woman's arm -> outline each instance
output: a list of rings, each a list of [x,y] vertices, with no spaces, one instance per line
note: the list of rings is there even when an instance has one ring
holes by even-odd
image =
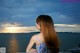
[[[33,49],[32,46],[33,46],[35,42],[35,38],[36,37],[32,36],[29,43],[27,48],[26,51],[27,52],[33,52],[37,50],[35,49]]]

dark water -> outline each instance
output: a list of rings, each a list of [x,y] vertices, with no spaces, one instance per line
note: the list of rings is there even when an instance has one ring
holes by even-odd
[[[35,34],[40,33],[38,32],[34,32],[30,33],[0,33],[0,47],[6,47],[8,51],[9,49],[11,51],[15,50],[19,52],[25,52],[26,50],[26,48],[28,44],[31,37],[32,36]],[[60,47],[60,51],[67,51],[69,49],[74,48],[78,46],[79,43],[80,45],[80,33],[74,33],[66,32],[62,33],[64,32],[59,32],[58,34],[60,41],[60,45],[61,43]]]

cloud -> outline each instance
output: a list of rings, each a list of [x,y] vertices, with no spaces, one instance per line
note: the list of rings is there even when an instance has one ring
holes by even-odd
[[[23,18],[28,16],[26,15],[16,15],[12,16],[13,19],[16,18],[14,19],[19,18]]]
[[[80,23],[79,19],[80,20],[79,16],[80,18],[79,14],[80,15],[79,11],[80,7],[79,9],[79,4],[73,3],[75,4],[69,3],[64,4],[66,3],[60,3],[60,1],[52,0],[1,0],[0,3],[0,22],[2,22],[9,21],[10,23],[13,22],[18,22],[23,24],[27,26],[28,25],[34,25],[35,24],[35,20],[38,15],[43,14],[47,14],[51,15],[54,20],[54,23],[63,24],[79,24]],[[23,20],[25,21],[22,21]]]
[[[17,23],[5,23],[0,25],[2,27],[10,27],[15,26],[13,27],[20,26],[22,25],[18,23]]]
[[[25,26],[21,27],[17,26],[19,27],[7,27],[3,28],[2,32],[5,33],[28,33],[33,32],[37,32],[39,30],[35,30],[37,29],[33,26],[29,27],[23,27]]]
[[[67,15],[57,11],[56,12],[46,13],[46,14],[50,15],[53,19],[55,23],[62,24],[75,24],[75,22],[73,22],[74,20],[75,19]]]
[[[54,24],[55,26],[60,27],[80,27],[80,25],[78,24]]]
[[[23,26],[22,24],[18,23],[4,23],[0,25],[0,33],[25,33],[36,32],[40,30],[37,30],[35,26]]]
[[[39,32],[39,30],[35,28],[37,27],[35,26],[24,26],[19,23],[13,23],[15,24],[9,23],[5,23],[7,24],[1,24],[0,29],[0,33],[26,33],[35,32]],[[80,32],[80,25],[78,24],[54,24],[56,32]],[[1,28],[2,28],[2,29],[1,30]]]
[[[78,24],[55,24],[56,30],[58,32],[80,32],[80,25]]]

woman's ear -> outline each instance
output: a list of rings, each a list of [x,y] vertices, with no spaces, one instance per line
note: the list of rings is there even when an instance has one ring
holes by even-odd
[[[40,26],[36,23],[36,27],[39,31],[40,30]]]

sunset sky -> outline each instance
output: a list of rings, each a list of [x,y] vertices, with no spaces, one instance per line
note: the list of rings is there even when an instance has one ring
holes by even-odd
[[[74,1],[70,0],[72,1],[67,0],[69,1],[65,0],[66,1],[62,0],[0,0],[0,32],[14,32],[12,33],[17,32],[25,32],[29,30],[32,31],[36,31],[35,28],[36,22],[35,22],[38,15],[45,14],[50,15],[52,17],[56,27],[57,31],[62,32],[80,32],[80,28],[79,30],[80,26],[80,2],[75,0]],[[30,29],[27,29],[28,26]],[[26,30],[23,29],[27,28],[26,29]],[[13,29],[13,31],[10,30]],[[62,29],[64,30],[61,30]]]

